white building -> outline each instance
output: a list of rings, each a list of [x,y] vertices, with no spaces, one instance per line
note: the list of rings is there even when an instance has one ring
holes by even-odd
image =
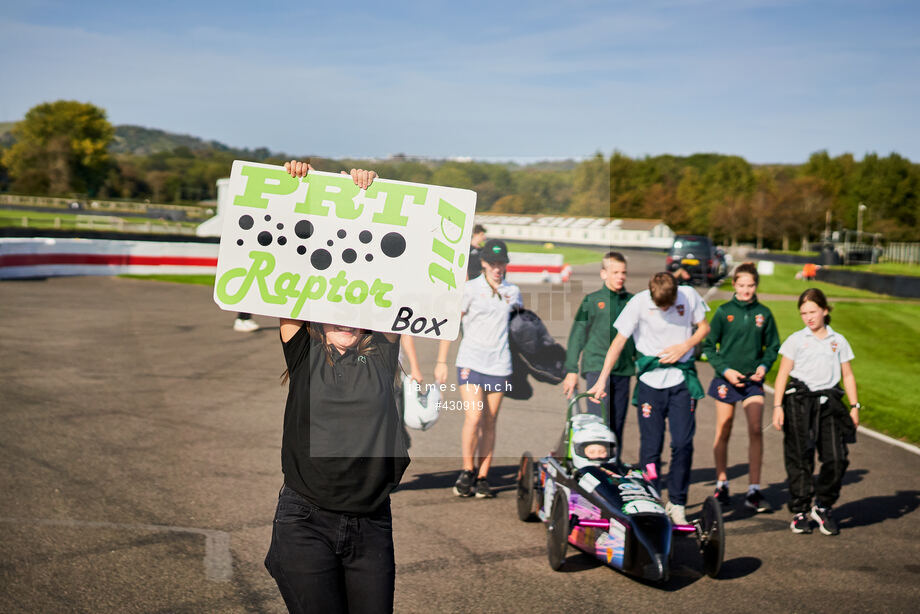
[[[485,226],[489,237],[511,240],[550,242],[609,247],[639,247],[669,249],[676,234],[660,219],[641,219],[627,218],[619,219],[567,216],[476,213],[475,222]]]

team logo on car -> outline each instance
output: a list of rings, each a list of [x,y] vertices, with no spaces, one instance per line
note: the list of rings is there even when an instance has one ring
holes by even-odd
[[[676,304],[676,309],[679,315],[682,316],[684,315],[684,311],[685,311],[684,305],[680,304],[678,304],[677,306]]]
[[[718,395],[720,399],[725,399],[727,396],[728,387],[723,384],[718,386],[717,391]]]
[[[605,302],[601,301],[597,303],[598,309],[602,310],[604,309],[606,305]]]
[[[727,320],[728,322],[732,322],[734,319],[734,315],[727,315]]]
[[[759,328],[763,326],[765,320],[763,314],[757,314],[755,317],[755,326]]]
[[[652,406],[648,403],[643,403],[641,407],[642,412],[642,416],[645,418],[649,418],[651,415]]]

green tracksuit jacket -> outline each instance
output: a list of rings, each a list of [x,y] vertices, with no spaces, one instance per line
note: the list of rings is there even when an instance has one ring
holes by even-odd
[[[612,291],[605,286],[600,289],[585,296],[577,312],[569,335],[565,367],[566,373],[579,373],[579,356],[583,353],[580,373],[598,372],[602,370],[606,354],[612,341],[617,336],[617,331],[613,324],[625,305],[633,295],[623,290],[619,292]],[[631,376],[635,374],[635,345],[630,337],[612,371],[612,375]]]
[[[703,351],[719,377],[729,368],[735,369],[746,376],[752,375],[761,364],[769,371],[777,357],[780,346],[780,341],[775,321],[769,308],[759,303],[756,296],[748,303],[742,302],[734,297],[728,302],[718,307],[710,322],[711,330],[703,343]]]

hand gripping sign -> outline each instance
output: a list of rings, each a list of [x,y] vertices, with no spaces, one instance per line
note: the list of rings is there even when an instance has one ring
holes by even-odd
[[[233,164],[229,188],[233,203],[224,219],[213,299],[222,309],[277,317],[315,321],[432,338],[455,339],[459,331],[459,313],[477,194],[468,190],[380,179],[375,179],[367,190],[358,189],[350,176],[313,171],[302,179],[294,178],[281,167],[236,160]]]

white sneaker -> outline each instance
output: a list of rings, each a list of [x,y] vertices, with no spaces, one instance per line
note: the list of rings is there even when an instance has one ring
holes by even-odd
[[[254,320],[250,319],[241,319],[237,318],[234,323],[233,330],[240,332],[252,332],[260,328],[258,324]]]
[[[667,502],[665,509],[671,519],[673,524],[678,525],[685,525],[689,524],[685,515],[685,505],[677,505]]]

